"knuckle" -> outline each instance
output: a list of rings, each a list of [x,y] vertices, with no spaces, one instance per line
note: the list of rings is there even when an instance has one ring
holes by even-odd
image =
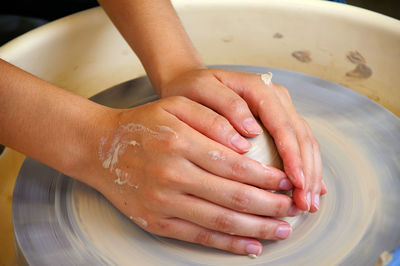
[[[302,133],[298,133],[298,137],[300,141],[304,146],[306,148],[310,150],[313,150],[314,147],[312,138],[307,134]]]
[[[218,231],[226,232],[227,231],[233,231],[231,230],[235,227],[234,226],[233,216],[229,214],[225,213],[220,213],[222,214],[219,214],[215,217],[214,222],[215,226]]]
[[[280,197],[279,197],[271,212],[271,216],[276,217],[285,217],[288,212],[292,204],[292,202],[291,198],[284,196]]]
[[[312,140],[312,144],[314,148],[317,152],[320,152],[320,144],[314,137]]]
[[[196,236],[194,240],[194,242],[207,246],[208,246],[212,245],[213,241],[213,235],[214,235],[212,231],[206,230],[201,230]]]
[[[177,105],[188,102],[189,101],[186,97],[182,96],[172,96],[164,99],[171,101],[171,103],[175,104],[176,105]]]
[[[187,150],[187,142],[183,139],[178,139],[176,133],[172,132],[163,132],[160,136],[160,140],[162,143],[161,147],[163,151],[168,152],[166,153],[178,154],[183,151]]]
[[[186,166],[187,162],[182,163],[180,162],[175,162],[175,165],[160,165],[156,167],[154,165],[150,165],[147,172],[151,178],[156,182],[152,183],[161,187],[168,188],[177,188],[182,186],[193,185],[194,180],[187,175],[178,169],[187,169]]]
[[[246,191],[248,190],[238,190],[232,194],[231,203],[233,209],[241,211],[246,211],[246,210],[249,205],[250,201],[250,197],[248,192]]]
[[[229,108],[232,112],[233,113],[237,113],[243,111],[247,106],[243,99],[238,96],[234,96],[236,97],[232,97],[227,101],[228,105],[227,108]]]
[[[282,94],[288,98],[289,100],[290,98],[290,94],[287,88],[279,84],[275,84],[275,86],[278,92]]]
[[[146,205],[147,208],[154,211],[161,211],[166,208],[167,208],[171,205],[168,196],[163,193],[162,192],[153,190],[154,191],[149,192],[147,196]]]
[[[284,91],[288,91],[287,90],[284,86],[280,84],[274,83],[276,89],[282,92]]]
[[[163,144],[164,147],[167,148],[168,151],[179,151],[180,147],[181,144],[177,141],[175,135],[171,134],[164,134],[162,138]]]
[[[167,170],[164,170],[166,174],[162,177],[161,183],[166,186],[168,187],[173,186],[177,186],[177,185],[182,183],[182,179],[181,175],[180,175],[173,170],[169,169],[165,169]]]
[[[160,235],[166,235],[170,228],[171,223],[163,219],[159,219],[159,220],[153,222],[151,228],[148,228],[154,233]]]
[[[261,225],[258,232],[257,237],[261,239],[273,239],[273,235],[271,226],[269,224],[265,223]]]
[[[162,193],[158,192],[154,192],[156,193],[153,193],[153,200],[160,206],[166,206],[170,205],[168,203],[168,197]]]
[[[227,132],[231,127],[231,126],[228,120],[222,116],[217,114],[212,118],[212,122],[210,124],[209,129],[210,131],[223,132]]]
[[[231,238],[228,242],[227,246],[227,250],[233,253],[236,253],[240,251],[240,240],[235,238]]]
[[[274,126],[270,129],[269,130],[272,136],[279,136],[283,137],[289,135],[293,135],[293,129],[292,125],[288,119],[283,119],[285,120],[281,121]]]
[[[317,184],[314,184],[312,191],[313,194],[315,195],[319,195],[321,191],[321,187],[320,183],[315,183]]]
[[[174,168],[169,166],[163,165],[159,165],[158,167],[154,167],[153,163],[146,166],[146,172],[150,174],[153,177],[155,177],[159,179],[160,180],[169,179],[173,178],[176,174],[176,172]]]
[[[232,162],[231,169],[232,173],[232,177],[240,177],[244,175],[247,169],[247,164],[244,162],[240,160],[235,160],[233,164]]]

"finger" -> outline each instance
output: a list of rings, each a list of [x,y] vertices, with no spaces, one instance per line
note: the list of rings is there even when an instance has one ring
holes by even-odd
[[[313,199],[313,195],[314,183],[316,180],[315,174],[316,174],[314,159],[314,148],[312,140],[307,129],[307,126],[303,120],[304,119],[298,118],[298,114],[291,114],[295,118],[292,123],[294,128],[295,132],[297,132],[297,137],[300,149],[301,157],[302,159],[305,178],[305,188],[302,190],[296,190],[296,203],[302,210],[309,211],[312,205]]]
[[[251,186],[237,182],[221,178],[207,173],[203,170],[198,168],[198,169],[191,172],[192,177],[197,181],[186,188],[186,192],[190,194],[217,204],[224,207],[241,212],[265,216],[277,217],[296,216],[299,212],[298,208],[294,205],[292,199],[286,195],[267,191]],[[224,188],[220,190],[216,190],[216,188]]]
[[[292,230],[290,224],[284,221],[253,215],[236,212],[189,195],[182,195],[180,202],[181,206],[173,211],[170,215],[195,223],[203,227],[220,232],[226,233],[232,235],[244,236],[262,239],[277,240],[286,239],[290,234]]]
[[[163,109],[172,114],[182,121],[201,133],[214,140],[240,153],[247,152],[252,145],[234,129],[227,119],[208,108],[184,97],[171,97],[167,100],[174,102],[171,104],[166,104]]]
[[[293,187],[291,183],[284,172],[275,168],[266,166],[256,161],[242,155],[238,154],[215,142],[207,139],[203,136],[199,134],[196,134],[188,136],[189,140],[195,147],[199,147],[198,151],[195,153],[188,151],[185,155],[188,159],[198,166],[217,176],[222,176],[226,178],[266,189],[277,190],[289,190]]]
[[[321,180],[321,195],[325,195],[327,192],[327,188],[325,183],[324,180]]]
[[[314,179],[312,183],[311,193],[312,193],[311,199],[311,203],[310,212],[315,212],[319,210],[320,204],[320,196],[322,184],[321,185],[322,179],[322,165],[319,144],[312,135],[311,129],[308,124],[304,121],[306,129],[309,135],[312,140],[314,160]]]
[[[256,121],[247,104],[237,93],[223,84],[216,76],[214,79],[203,81],[208,83],[202,87],[208,87],[212,86],[214,90],[191,90],[191,94],[187,96],[195,101],[204,105],[214,110],[228,119],[231,124],[243,135],[249,137],[253,137],[262,133],[262,130]],[[214,69],[209,72],[214,72]]]
[[[294,197],[296,203],[301,209],[306,210],[305,207],[312,212],[315,212],[319,206],[320,180],[321,172],[321,165],[316,165],[316,159],[320,163],[320,158],[319,145],[315,139],[306,121],[297,113],[285,88],[278,86],[279,89],[277,94],[282,104],[287,111],[291,121],[299,145],[305,179],[305,186],[304,190],[295,190]]]
[[[310,128],[306,121],[300,117],[296,114],[291,115],[294,119],[294,127],[297,133],[298,139],[300,146],[306,179],[306,186],[304,190],[295,190],[293,194],[296,203],[300,208],[304,210],[301,205],[304,200],[307,202],[307,206],[310,212],[316,212],[319,208],[319,200],[321,187],[322,173],[321,158],[320,154],[319,145],[313,136]],[[291,110],[294,111],[294,108]]]
[[[304,188],[305,180],[302,164],[301,156],[295,132],[293,132],[290,119],[277,94],[275,85],[265,85],[260,75],[221,70],[217,70],[214,73],[227,87],[231,88],[246,101],[255,115],[258,115],[269,132],[274,139],[279,153],[283,161],[285,171],[296,188]],[[288,95],[286,89],[279,89]]]
[[[263,123],[275,141],[277,149],[283,161],[285,171],[292,183],[295,187],[305,189],[306,181],[303,168],[303,164],[301,150],[297,138],[296,133],[291,122],[288,114],[279,101],[274,101],[269,104],[269,109],[260,109],[260,117]],[[270,98],[275,97],[277,97],[272,94],[265,96]]]
[[[237,254],[242,254],[246,255],[250,254],[259,255],[262,253],[262,246],[260,242],[254,239],[245,237],[235,236],[208,229],[187,221],[177,218],[169,218],[162,221],[162,228],[167,228],[156,234],[189,242],[228,251]]]

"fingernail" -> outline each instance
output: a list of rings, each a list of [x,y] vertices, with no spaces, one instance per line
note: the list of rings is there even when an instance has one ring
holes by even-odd
[[[302,187],[300,188],[303,189],[304,189],[305,185],[305,178],[303,170],[300,170],[300,182]]]
[[[257,245],[251,244],[250,244],[246,246],[246,250],[247,254],[252,254],[257,255],[257,256],[261,254],[261,247]]]
[[[306,196],[307,208],[309,212],[311,205],[311,192],[308,192]]]
[[[236,133],[231,139],[231,141],[232,145],[236,147],[238,149],[242,151],[248,151],[250,149],[251,145],[247,140],[240,135],[241,134]]]
[[[321,184],[323,189],[327,192],[327,188],[325,183],[323,179],[321,182]]]
[[[315,194],[314,197],[313,204],[314,202],[314,207],[318,210],[319,210],[320,204],[320,198],[318,194]]]
[[[290,234],[292,230],[290,226],[288,225],[279,225],[275,233],[276,238],[281,239],[286,239]]]
[[[262,129],[255,119],[251,117],[247,118],[241,123],[246,131],[251,134],[257,134],[257,135],[262,133],[263,131]]]
[[[288,213],[289,216],[295,216],[301,212],[302,211],[298,208],[297,207],[296,205],[292,205],[289,210]]]
[[[282,179],[279,184],[279,189],[282,190],[289,190],[293,188],[293,186],[291,182],[287,179]]]

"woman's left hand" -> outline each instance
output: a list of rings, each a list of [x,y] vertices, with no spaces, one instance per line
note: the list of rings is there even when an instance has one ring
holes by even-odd
[[[305,211],[316,212],[319,208],[319,197],[327,192],[326,187],[322,179],[321,157],[319,145],[306,121],[298,114],[292,102],[288,90],[284,87],[275,83],[265,84],[260,75],[217,69],[198,69],[183,73],[162,87],[160,91],[161,97],[177,95],[184,96],[208,107],[225,117],[239,134],[248,137],[258,136],[262,131],[255,118],[259,118],[273,138],[283,162],[284,170],[295,187],[293,194],[294,201],[299,208]],[[229,141],[222,138],[217,141],[226,146],[238,151]]]

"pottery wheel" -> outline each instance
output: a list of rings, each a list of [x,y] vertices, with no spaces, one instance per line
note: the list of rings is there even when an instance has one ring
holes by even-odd
[[[263,241],[264,253],[256,259],[157,236],[145,232],[120,213],[105,199],[91,188],[29,158],[24,162],[16,183],[13,201],[13,218],[17,249],[21,261],[34,265],[265,265],[374,265],[383,250],[392,250],[400,245],[400,162],[400,120],[384,108],[358,93],[337,84],[301,73],[264,67],[242,66],[219,66],[230,69],[256,73],[273,72],[273,81],[288,87],[298,112],[307,120],[320,143],[323,163],[323,175],[329,191],[322,199],[320,211],[314,214],[304,214],[290,221],[295,229],[289,239],[282,241]],[[157,99],[147,79],[143,77],[113,87],[95,96],[92,100],[117,108],[126,108]]]

